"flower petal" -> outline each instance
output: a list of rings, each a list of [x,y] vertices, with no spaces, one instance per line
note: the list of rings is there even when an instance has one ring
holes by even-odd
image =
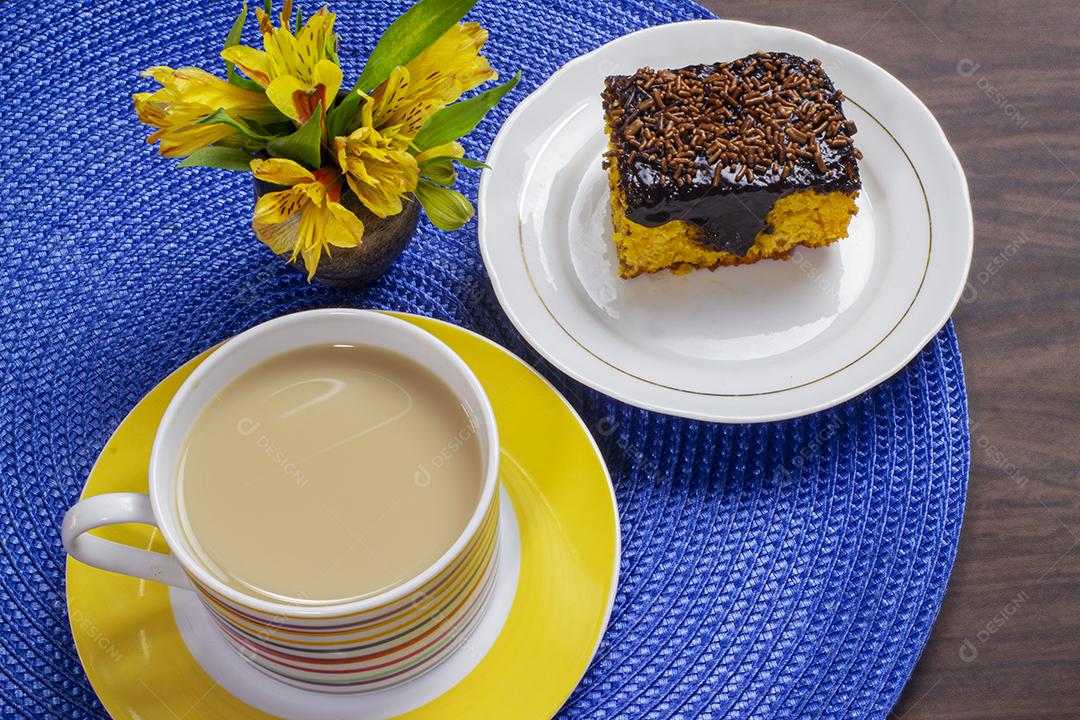
[[[332,202],[327,205],[331,215],[330,220],[327,224],[327,240],[330,244],[340,247],[354,247],[361,244],[364,228],[363,222],[351,211],[339,203]]]
[[[302,248],[301,253],[305,266],[308,272],[307,279],[309,283],[312,279],[316,271],[322,250],[321,248]]]
[[[174,71],[170,67],[164,66],[154,66],[140,73],[141,77],[151,78],[155,80],[160,84],[165,86],[171,83]]]
[[[235,134],[235,130],[227,125],[219,123],[211,123],[203,125],[194,125],[166,131],[160,131],[159,153],[166,157],[186,157],[199,149],[226,139]]]
[[[415,156],[418,163],[422,163],[426,160],[441,157],[463,158],[464,154],[464,150],[462,145],[456,141],[452,141],[442,145],[436,146],[428,149]]]
[[[296,238],[296,226],[299,221],[299,215],[295,214],[283,222],[269,225],[262,225],[253,220],[252,226],[258,238],[276,254],[280,255],[287,254],[294,255],[297,249],[295,244]]]
[[[239,122],[243,120],[265,123],[284,121],[283,117],[262,92],[241,88],[198,68],[188,67],[175,69],[159,66],[146,70],[143,75],[154,79],[162,85],[154,93],[137,93],[133,97],[136,113],[142,121],[158,129],[149,139],[160,142],[160,154],[172,157],[184,156],[213,143],[236,147],[246,146],[250,140],[227,123],[204,123],[204,119],[220,109]]]
[[[271,158],[266,160],[256,159],[251,161],[251,170],[256,178],[273,184],[290,187],[302,183],[311,183],[315,182],[315,177],[311,172],[295,161],[283,158]]]
[[[321,207],[327,202],[327,187],[320,182],[313,182],[311,183],[305,183],[295,186],[296,191],[304,194],[307,198],[308,202],[316,206]]]
[[[335,20],[335,15],[323,7],[309,18],[296,36],[295,51],[309,71],[317,59],[327,59],[327,50],[333,41],[333,27]],[[312,80],[314,85],[314,78],[300,78]]]
[[[221,56],[225,60],[233,63],[250,78],[264,87],[269,84],[269,62],[265,51],[241,45],[236,45],[223,49]]]
[[[302,82],[292,75],[282,75],[273,79],[266,87],[266,95],[277,109],[295,122],[302,123],[307,119],[304,112],[307,107],[307,88]],[[297,93],[301,102],[297,102]]]
[[[327,59],[322,59],[315,66],[313,74],[314,85],[323,85],[325,88],[324,98],[336,98],[342,84],[343,76],[341,68],[331,61]]]
[[[261,196],[256,203],[253,215],[253,224],[258,232],[259,227],[279,224],[283,222],[307,205],[307,198],[293,189],[267,193]]]
[[[305,265],[308,271],[308,281],[312,278],[316,269],[324,246],[325,230],[329,213],[327,209],[308,204],[301,212],[296,237],[296,247],[304,258]]]
[[[358,127],[349,137],[334,139],[338,162],[346,176],[350,189],[370,211],[380,217],[386,217],[400,213],[402,209],[402,196],[415,189],[419,175],[419,168],[415,158],[393,138],[385,136],[371,126]]]
[[[464,23],[452,26],[431,45],[402,68],[396,68],[382,85],[375,90],[374,126],[381,131],[388,125],[400,125],[404,133],[413,136],[432,114],[443,107],[458,100],[464,92],[498,76],[479,52],[487,38],[487,32],[476,23]]]
[[[165,119],[165,113],[153,103],[151,93],[137,93],[132,95],[134,105],[137,116],[143,123],[159,127],[163,126]]]

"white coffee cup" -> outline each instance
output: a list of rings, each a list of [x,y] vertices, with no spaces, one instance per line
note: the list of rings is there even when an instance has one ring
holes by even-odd
[[[63,545],[74,558],[95,567],[173,585],[197,593],[232,646],[258,668],[285,682],[309,689],[333,692],[351,692],[381,689],[415,677],[441,662],[464,641],[482,616],[494,580],[497,547],[499,438],[492,408],[475,374],[447,345],[416,325],[381,313],[349,309],[323,309],[292,314],[263,323],[225,342],[188,377],[170,402],[155,436],[148,474],[149,494],[113,493],[83,499],[66,513],[62,529]],[[377,596],[338,604],[289,604],[247,595],[223,583],[201,563],[183,534],[176,493],[179,452],[192,424],[209,401],[238,376],[273,357],[308,346],[344,343],[375,346],[405,355],[435,373],[455,392],[475,427],[483,461],[481,495],[465,529],[446,553],[421,573]],[[172,553],[161,554],[112,542],[86,533],[96,527],[130,522],[157,525]]]

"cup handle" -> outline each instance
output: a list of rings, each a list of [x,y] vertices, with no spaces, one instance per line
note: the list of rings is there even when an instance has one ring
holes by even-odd
[[[88,565],[113,572],[164,583],[180,588],[192,589],[186,574],[173,556],[137,548],[103,539],[86,533],[98,527],[126,523],[157,525],[148,494],[118,492],[94,496],[80,501],[66,512],[62,525],[62,542],[67,552],[76,559]]]

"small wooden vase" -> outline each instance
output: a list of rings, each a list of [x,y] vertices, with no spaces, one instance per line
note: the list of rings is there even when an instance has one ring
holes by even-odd
[[[342,190],[341,203],[361,220],[364,226],[363,240],[359,246],[350,248],[333,247],[329,256],[325,254],[320,258],[313,280],[328,286],[343,288],[359,288],[373,283],[385,273],[409,243],[418,224],[420,211],[420,204],[413,196],[409,195],[400,214],[385,218],[379,218],[368,210],[347,187]],[[285,188],[254,179],[254,192],[256,200],[264,194]],[[302,259],[298,258],[288,264],[303,273],[307,272]]]

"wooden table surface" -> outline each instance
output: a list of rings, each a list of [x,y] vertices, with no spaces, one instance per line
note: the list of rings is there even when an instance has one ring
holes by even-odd
[[[1074,1],[934,0],[828,1],[703,0],[719,17],[793,27],[864,55],[904,82],[934,113],[959,156],[969,182],[975,221],[975,251],[968,291],[954,315],[967,381],[972,432],[972,461],[966,510],[958,554],[941,611],[926,649],[890,719],[973,719],[1080,718],[1080,232],[1080,4]]]

